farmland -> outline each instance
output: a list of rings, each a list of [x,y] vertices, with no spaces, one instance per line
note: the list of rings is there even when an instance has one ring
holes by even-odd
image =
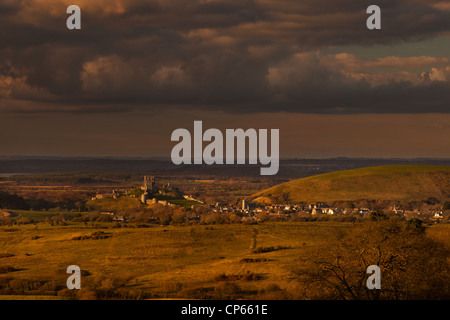
[[[294,222],[267,223],[255,225],[233,224],[229,225],[153,226],[142,228],[131,225],[126,228],[113,228],[112,222],[94,226],[71,222],[64,226],[52,226],[46,223],[8,227],[0,227],[0,266],[11,266],[16,271],[0,274],[0,288],[12,277],[15,282],[34,283],[36,284],[2,293],[8,298],[15,294],[21,297],[48,296],[55,298],[66,298],[89,299],[101,297],[108,298],[189,298],[300,299],[304,298],[302,287],[296,282],[293,267],[303,256],[313,256],[315,251],[324,246],[336,232],[350,231],[353,223],[317,222],[298,223]],[[69,265],[78,265],[82,271],[82,289],[77,292],[71,292],[64,287],[68,275],[64,272]],[[450,225],[431,226],[426,233],[444,246],[450,247]],[[269,249],[256,254],[250,247],[252,234],[256,234],[256,247]],[[105,236],[100,238],[88,237],[100,231]]]

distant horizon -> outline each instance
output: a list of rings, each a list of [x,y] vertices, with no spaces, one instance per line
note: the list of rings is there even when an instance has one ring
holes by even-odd
[[[115,160],[152,160],[171,161],[171,157],[155,156],[147,156],[149,157],[141,156],[128,156],[130,157],[122,156],[50,156],[38,155],[16,156],[18,155],[4,156],[0,155],[0,161],[7,160],[22,160],[20,159],[29,160],[87,160],[94,159],[99,160],[103,159],[108,160],[108,159]],[[428,157],[360,157],[338,156],[333,157],[285,157],[281,157],[279,161],[290,161],[313,160],[430,160],[445,161],[450,160],[450,158]]]

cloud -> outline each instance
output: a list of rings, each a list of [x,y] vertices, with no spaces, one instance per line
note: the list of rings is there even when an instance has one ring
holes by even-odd
[[[97,1],[41,0],[5,1],[0,4],[0,28],[8,31],[0,33],[0,111],[47,112],[54,110],[66,112],[108,112],[108,104],[112,112],[135,110],[153,111],[164,106],[173,106],[244,113],[277,111],[321,113],[410,112],[448,112],[449,84],[449,59],[432,56],[397,57],[390,54],[374,59],[365,59],[349,52],[331,55],[321,53],[329,46],[396,44],[433,38],[450,32],[450,12],[445,1],[423,0],[379,0],[378,4],[382,9],[382,30],[373,32],[365,29],[366,9],[372,2],[356,0],[333,1],[329,0],[164,0],[101,0]],[[82,8],[82,31],[68,31],[65,26],[66,6],[76,4]]]
[[[450,67],[448,66],[444,68],[433,68],[432,67],[431,72],[427,73],[428,75],[428,79],[431,81],[437,81],[446,82],[450,81]]]

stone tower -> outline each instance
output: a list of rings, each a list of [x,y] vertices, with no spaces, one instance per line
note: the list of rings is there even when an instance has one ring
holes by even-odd
[[[156,191],[155,188],[155,177],[153,176],[144,176],[144,182],[142,187],[140,188],[143,190],[147,192],[152,193]]]

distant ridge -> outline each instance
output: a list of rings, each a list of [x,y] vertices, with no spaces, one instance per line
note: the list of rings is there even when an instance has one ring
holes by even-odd
[[[249,200],[261,204],[267,204],[293,202],[316,202],[349,201],[365,199],[372,200],[423,200],[433,197],[441,200],[450,198],[450,166],[414,165],[389,165],[383,166],[368,167],[327,173],[290,181],[259,192],[251,196]]]
[[[158,158],[123,158],[113,157],[109,158],[93,157],[24,157],[10,157],[0,156],[0,174],[22,173],[73,172],[77,171],[116,172],[162,173],[219,176],[251,176],[261,178],[260,174],[259,165],[184,165],[174,165],[170,159]],[[343,170],[375,166],[390,165],[427,165],[450,166],[450,159],[387,159],[383,158],[377,159],[365,158],[331,158],[329,159],[280,159],[280,172],[274,177],[270,177],[275,182],[278,178],[278,183],[319,174]]]

